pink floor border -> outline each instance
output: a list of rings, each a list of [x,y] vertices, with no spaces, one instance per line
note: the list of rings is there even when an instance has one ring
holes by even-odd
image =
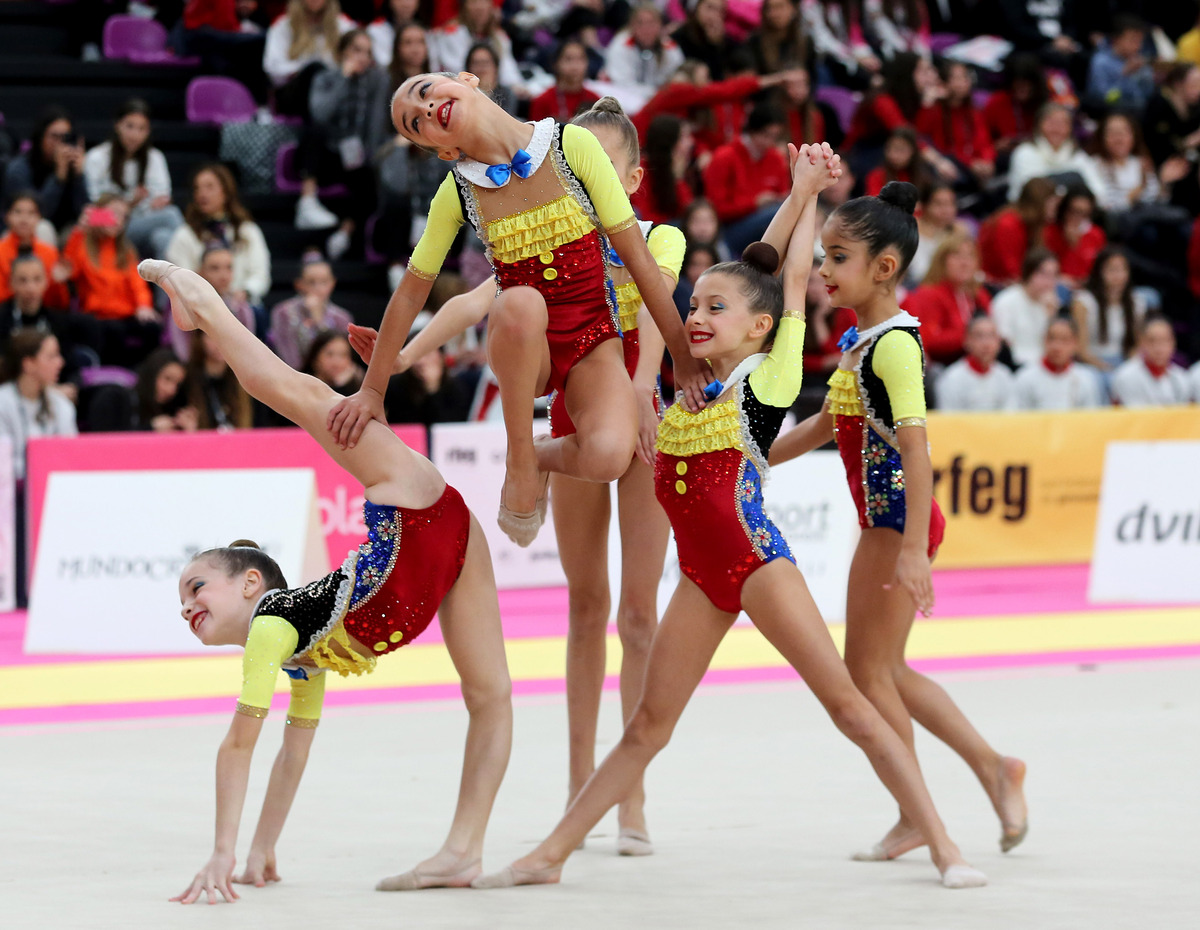
[[[1087,665],[1123,662],[1200,657],[1200,643],[1174,646],[1144,647],[939,658],[913,661],[913,667],[924,672],[972,671],[1070,665]],[[117,720],[229,713],[231,697],[29,708],[0,711],[0,725],[13,725]],[[458,699],[458,685],[421,686],[373,689],[328,694],[325,704],[332,707],[372,705]],[[795,679],[795,674],[788,666],[709,671],[703,681],[705,685],[759,683]],[[514,695],[561,694],[565,686],[563,678],[514,681]],[[617,676],[607,676],[604,689],[615,692],[619,684]],[[273,709],[278,715],[286,709],[286,696],[276,698]]]

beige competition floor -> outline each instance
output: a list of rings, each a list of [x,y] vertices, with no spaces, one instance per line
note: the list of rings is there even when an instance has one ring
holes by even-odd
[[[639,860],[615,857],[611,815],[570,861],[561,886],[489,892],[448,891],[382,895],[371,890],[378,877],[405,869],[438,846],[453,803],[464,723],[460,704],[440,702],[329,709],[279,854],[284,883],[264,890],[246,889],[237,905],[183,907],[167,903],[206,859],[211,842],[213,760],[228,718],[204,716],[0,728],[0,926],[9,930],[73,928],[567,928],[998,928],[1194,928],[1200,925],[1200,879],[1195,840],[1200,834],[1200,661],[1189,659],[940,675],[970,716],[997,747],[1028,759],[1031,829],[1027,843],[1006,857],[997,851],[997,822],[967,768],[927,738],[918,747],[939,809],[968,858],[992,877],[986,890],[941,890],[923,853],[882,865],[850,862],[847,854],[874,841],[892,821],[893,806],[859,752],[837,734],[802,684],[708,685],[697,694],[670,746],[649,770],[650,824],[659,854]],[[514,756],[494,814],[485,866],[494,870],[528,849],[553,823],[565,798],[565,715],[561,695],[517,698]],[[275,714],[258,753],[239,853],[243,854],[283,719]],[[618,733],[615,699],[606,693],[601,752]]]

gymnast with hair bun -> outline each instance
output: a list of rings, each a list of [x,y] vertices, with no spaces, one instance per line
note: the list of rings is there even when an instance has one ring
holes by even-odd
[[[274,560],[248,540],[198,553],[178,580],[183,619],[202,644],[244,646],[242,691],[216,765],[216,833],[213,853],[185,891],[171,900],[188,904],[207,894],[208,903],[238,899],[233,883],[261,885],[280,880],[275,848],[303,773],[321,712],[327,674],[358,675],[373,671],[378,658],[414,641],[437,613],[447,650],[460,676],[469,720],[457,809],[443,848],[412,870],[380,881],[378,890],[414,890],[427,887],[466,886],[479,874],[485,828],[509,758],[512,729],[511,692],[492,565],[483,531],[460,497],[426,458],[407,447],[388,426],[369,421],[353,448],[341,449],[327,430],[327,416],[342,398],[323,382],[292,369],[236,320],[212,286],[195,273],[164,261],[146,260],[138,272],[170,295],[174,320],[182,331],[201,329],[214,341],[247,392],[309,432],[335,461],[365,486],[364,520],[369,538],[333,572],[301,588],[290,588]],[[246,796],[250,762],[281,669],[290,677],[291,699],[282,746],[271,774],[259,820],[242,875],[234,878],[236,836]],[[350,791],[340,803],[351,816],[361,804]]]

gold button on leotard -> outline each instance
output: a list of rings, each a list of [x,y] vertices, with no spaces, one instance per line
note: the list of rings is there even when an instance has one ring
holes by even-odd
[[[403,632],[399,631],[396,631],[391,634],[389,638],[390,642],[395,643],[400,642],[403,638]]]
[[[682,495],[686,493],[687,489],[687,486],[685,482],[680,480],[675,483],[675,488],[678,494]]]
[[[554,254],[550,251],[539,253],[539,260],[544,264],[548,265],[552,263],[554,259]]]
[[[544,270],[543,272],[543,276],[545,280],[555,280],[558,276],[558,271],[554,268],[551,267]]]
[[[686,462],[680,461],[676,464],[676,470],[677,474],[681,476],[687,474],[687,466]]]
[[[382,652],[386,651],[388,647],[388,643],[384,641],[379,641],[373,646],[374,650],[378,652]]]

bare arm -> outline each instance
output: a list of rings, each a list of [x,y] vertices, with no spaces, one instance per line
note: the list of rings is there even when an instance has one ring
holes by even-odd
[[[896,581],[910,593],[918,610],[927,617],[934,605],[930,561],[928,554],[930,520],[932,501],[932,467],[928,451],[927,432],[923,425],[901,426],[896,432],[901,454],[905,489],[905,525],[901,550],[896,566]]]
[[[304,772],[315,733],[315,728],[290,726],[284,728],[283,742],[273,766],[257,827],[253,838],[244,873],[235,882],[263,886],[266,882],[279,880],[276,864],[275,847],[284,826]]]
[[[822,411],[809,417],[778,438],[771,447],[768,458],[769,464],[773,466],[784,463],[823,446],[834,439],[833,417],[825,408]]]
[[[636,452],[646,464],[653,464],[656,450],[658,418],[655,406],[665,342],[644,304],[638,312],[638,361],[633,378],[639,414],[639,434]],[[676,284],[674,277],[662,271],[664,283],[670,291]]]
[[[262,718],[236,713],[218,752],[216,770],[216,824],[214,850],[209,862],[202,868],[186,891],[171,900],[186,904],[193,903],[203,894],[207,894],[209,904],[216,903],[218,893],[229,903],[239,898],[230,883],[235,863],[235,844],[246,793],[251,759],[262,725]]]

